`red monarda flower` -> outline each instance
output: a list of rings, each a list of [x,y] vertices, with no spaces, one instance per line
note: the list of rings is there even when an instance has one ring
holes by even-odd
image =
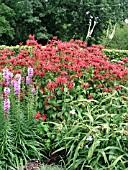
[[[93,99],[93,95],[89,94],[91,95],[88,95],[89,100],[90,99]]]
[[[4,88],[6,85],[4,79],[1,83],[1,84]]]
[[[113,91],[112,88],[109,88],[108,91],[109,92],[111,93]]]
[[[109,91],[106,87],[105,89],[104,87],[103,92],[108,92]]]
[[[122,88],[122,86],[121,85],[117,85],[116,84],[115,89],[121,90]]]
[[[30,39],[34,40],[35,36],[30,34],[29,36],[29,40]]]
[[[22,46],[23,44],[23,42],[20,42],[19,45]]]
[[[102,85],[100,84],[95,87],[97,88],[102,88]]]
[[[62,87],[62,92],[64,92],[64,87]]]
[[[23,99],[25,96],[25,94],[20,94],[20,99]]]
[[[42,114],[42,117],[41,117],[43,121],[46,121],[47,118],[45,114]]]
[[[37,112],[34,116],[35,119],[39,120],[41,117],[41,116],[40,112]]]
[[[82,83],[82,87],[85,88],[89,88],[90,86],[90,84],[88,83]]]

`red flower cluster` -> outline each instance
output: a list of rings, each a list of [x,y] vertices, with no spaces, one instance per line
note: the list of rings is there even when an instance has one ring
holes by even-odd
[[[35,119],[38,120],[43,119],[41,120],[46,121],[47,119],[47,118],[45,114],[41,114],[40,112],[37,112],[34,116]]]
[[[121,62],[113,63],[102,53],[103,46],[93,45],[87,48],[86,48],[86,42],[78,40],[72,40],[69,42],[64,42],[60,41],[55,38],[48,43],[45,48],[38,44],[36,40],[34,39],[34,35],[29,35],[29,39],[27,42],[27,46],[33,46],[30,48],[26,46],[27,50],[20,50],[18,55],[14,56],[16,54],[12,51],[7,49],[3,50],[0,50],[0,72],[6,66],[8,66],[9,70],[12,72],[18,73],[22,68],[29,67],[34,68],[34,78],[40,80],[40,84],[40,89],[42,85],[41,81],[45,81],[43,85],[43,91],[47,90],[54,91],[54,94],[56,88],[60,87],[64,92],[64,86],[66,86],[69,90],[75,87],[75,83],[76,79],[81,79],[79,78],[84,77],[83,81],[87,82],[80,85],[84,88],[89,88],[94,85],[96,88],[100,88],[102,92],[111,92],[113,89],[106,90],[105,82],[107,85],[108,83],[117,80],[118,84],[115,88],[113,84],[112,88],[116,90],[121,90],[121,88],[117,86],[120,85],[128,80],[128,68],[125,64],[128,62],[128,58],[123,58]],[[90,84],[90,81],[93,81],[93,84]],[[2,82],[3,87],[5,82]],[[90,70],[91,67],[91,72]]]

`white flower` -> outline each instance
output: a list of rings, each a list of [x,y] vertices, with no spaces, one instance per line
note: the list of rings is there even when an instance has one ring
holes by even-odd
[[[128,19],[125,19],[125,23],[128,24]]]
[[[70,114],[74,115],[76,113],[75,110],[76,109],[74,109],[70,111]]]
[[[85,149],[88,149],[90,147],[87,145],[85,145]]]
[[[85,140],[90,141],[92,141],[92,139],[93,141],[92,136],[87,136],[89,137]]]

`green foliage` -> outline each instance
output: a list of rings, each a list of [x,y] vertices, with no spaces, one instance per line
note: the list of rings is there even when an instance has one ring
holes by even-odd
[[[127,58],[128,56],[128,51],[126,50],[122,50],[108,49],[103,49],[103,51],[102,49],[103,53],[111,59],[120,60],[123,58]]]
[[[106,47],[105,48],[117,49],[124,50],[128,50],[128,45],[127,41],[128,37],[128,24],[124,23],[121,25],[117,24],[115,31],[115,33],[113,39],[111,40],[107,38],[104,38],[103,42],[102,40],[102,44]]]
[[[62,128],[61,128],[59,132],[61,136],[59,139],[55,138],[57,150],[52,154],[62,151],[66,150],[67,155],[66,156],[66,169],[84,169],[88,168],[93,169],[103,169],[112,168],[116,167],[116,169],[126,169],[128,161],[127,160],[128,157],[126,144],[128,132],[127,134],[127,120],[126,122],[127,116],[127,101],[121,99],[121,96],[118,95],[118,93],[113,93],[111,94],[100,97],[100,101],[94,101],[84,100],[84,97],[79,103],[79,100],[75,101],[73,106],[76,111],[74,115],[70,115],[68,119],[61,122],[60,124]],[[117,107],[118,105],[121,111],[118,111]],[[90,140],[87,140],[89,136]],[[79,112],[78,110],[79,107]]]
[[[41,166],[40,170],[63,170],[63,169],[57,166],[53,165],[54,166],[46,165],[45,164]]]
[[[28,36],[32,38],[26,42],[31,46],[26,46],[25,50],[21,49],[16,56],[8,50],[0,50],[0,72],[0,91],[1,95],[0,106],[0,118],[1,122],[0,127],[0,166],[4,169],[14,169],[26,165],[29,160],[33,159],[37,159],[41,162],[58,164],[62,166],[67,170],[75,169],[76,170],[89,169],[104,170],[108,169],[119,170],[126,169],[128,164],[127,144],[128,134],[128,88],[127,73],[128,69],[127,64],[127,57],[125,56],[126,62],[120,64],[118,60],[116,64],[110,59],[103,55],[101,51],[102,46],[93,45],[85,49],[85,42],[78,40],[76,41],[64,42],[54,39],[52,40],[43,48],[34,40],[32,36]],[[10,80],[16,80],[16,73],[22,72],[21,90],[20,97],[15,95],[11,85],[6,85],[11,88],[11,93],[6,96],[3,92],[6,83],[3,78],[1,70],[6,67],[14,72],[14,77]],[[34,74],[32,77],[30,86],[26,85],[27,67],[31,66],[34,70]],[[3,107],[5,98],[10,98],[11,107],[8,114],[5,114]],[[31,91],[33,87],[37,87],[36,91],[33,95]]]
[[[14,37],[14,28],[12,26],[12,22],[14,22],[13,17],[14,17],[14,13],[13,9],[12,9],[3,3],[1,3],[0,8],[0,43],[1,45],[5,44],[9,44],[9,40],[10,42]]]
[[[36,111],[36,103],[37,98],[36,94],[32,95],[30,91],[32,87],[31,86],[26,89],[28,93],[24,101],[15,95],[12,87],[9,88],[11,88],[11,92],[8,97],[10,101],[11,105],[11,107],[9,113],[5,114],[3,107],[4,101],[7,96],[2,98],[1,102],[0,103],[0,116],[1,120],[0,129],[0,155],[1,165],[0,167],[3,169],[15,169],[18,165],[19,167],[26,164],[28,160],[34,158],[39,159],[43,156],[41,153],[43,143],[40,143],[40,139],[39,138],[35,132],[36,128],[36,124],[33,118],[34,115]],[[26,88],[24,83],[22,83],[22,91],[24,87],[25,88]],[[0,91],[2,95],[3,90],[0,85]]]
[[[112,1],[104,0],[83,0],[85,1],[77,0],[62,0],[64,1],[56,0],[57,1],[50,0],[46,1],[38,0],[1,0],[2,4],[1,9],[7,12],[3,12],[0,15],[2,25],[1,26],[1,33],[2,37],[1,44],[12,45],[18,44],[21,40],[24,44],[29,34],[35,34],[37,40],[43,44],[46,44],[47,40],[54,36],[58,36],[58,38],[65,41],[69,40],[73,38],[75,39],[88,40],[90,45],[90,43],[96,43],[94,42],[100,43],[104,32],[107,28],[110,18],[113,24],[122,21],[127,18],[128,14],[127,13],[127,0]],[[91,30],[96,21],[96,25],[92,33],[91,37],[87,38],[86,37],[88,33],[89,25],[91,19]],[[4,9],[3,7],[4,4]]]

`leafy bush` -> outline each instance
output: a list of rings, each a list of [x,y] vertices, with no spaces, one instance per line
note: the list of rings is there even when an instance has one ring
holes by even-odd
[[[34,36],[30,35],[26,48],[21,50],[16,56],[13,51],[6,49],[0,51],[0,60],[1,82],[0,91],[2,95],[0,100],[1,120],[1,126],[0,130],[1,136],[1,142],[0,149],[2,166],[6,169],[10,166],[16,168],[19,164],[25,164],[30,159],[34,157],[39,160],[48,164],[54,163],[63,165],[64,169],[115,169],[126,169],[128,164],[127,143],[127,130],[128,124],[127,120],[128,104],[128,69],[127,65],[128,61],[127,57],[116,63],[112,61],[102,53],[103,46],[93,45],[85,49],[86,42],[78,40],[67,42],[58,41],[55,36],[44,48],[34,40]],[[18,83],[18,88],[13,86],[13,82]],[[8,91],[9,87],[10,93]]]
[[[122,50],[108,49],[104,49],[102,50],[104,54],[110,58],[110,60],[113,59],[118,60],[122,60],[123,58],[127,58],[128,56],[128,51],[126,50]]]
[[[115,30],[115,34],[112,40],[109,39],[104,37],[103,42],[102,40],[102,44],[104,44],[105,48],[113,49],[128,50],[128,45],[127,41],[128,37],[128,24],[124,23],[122,25],[118,24],[117,25]]]

